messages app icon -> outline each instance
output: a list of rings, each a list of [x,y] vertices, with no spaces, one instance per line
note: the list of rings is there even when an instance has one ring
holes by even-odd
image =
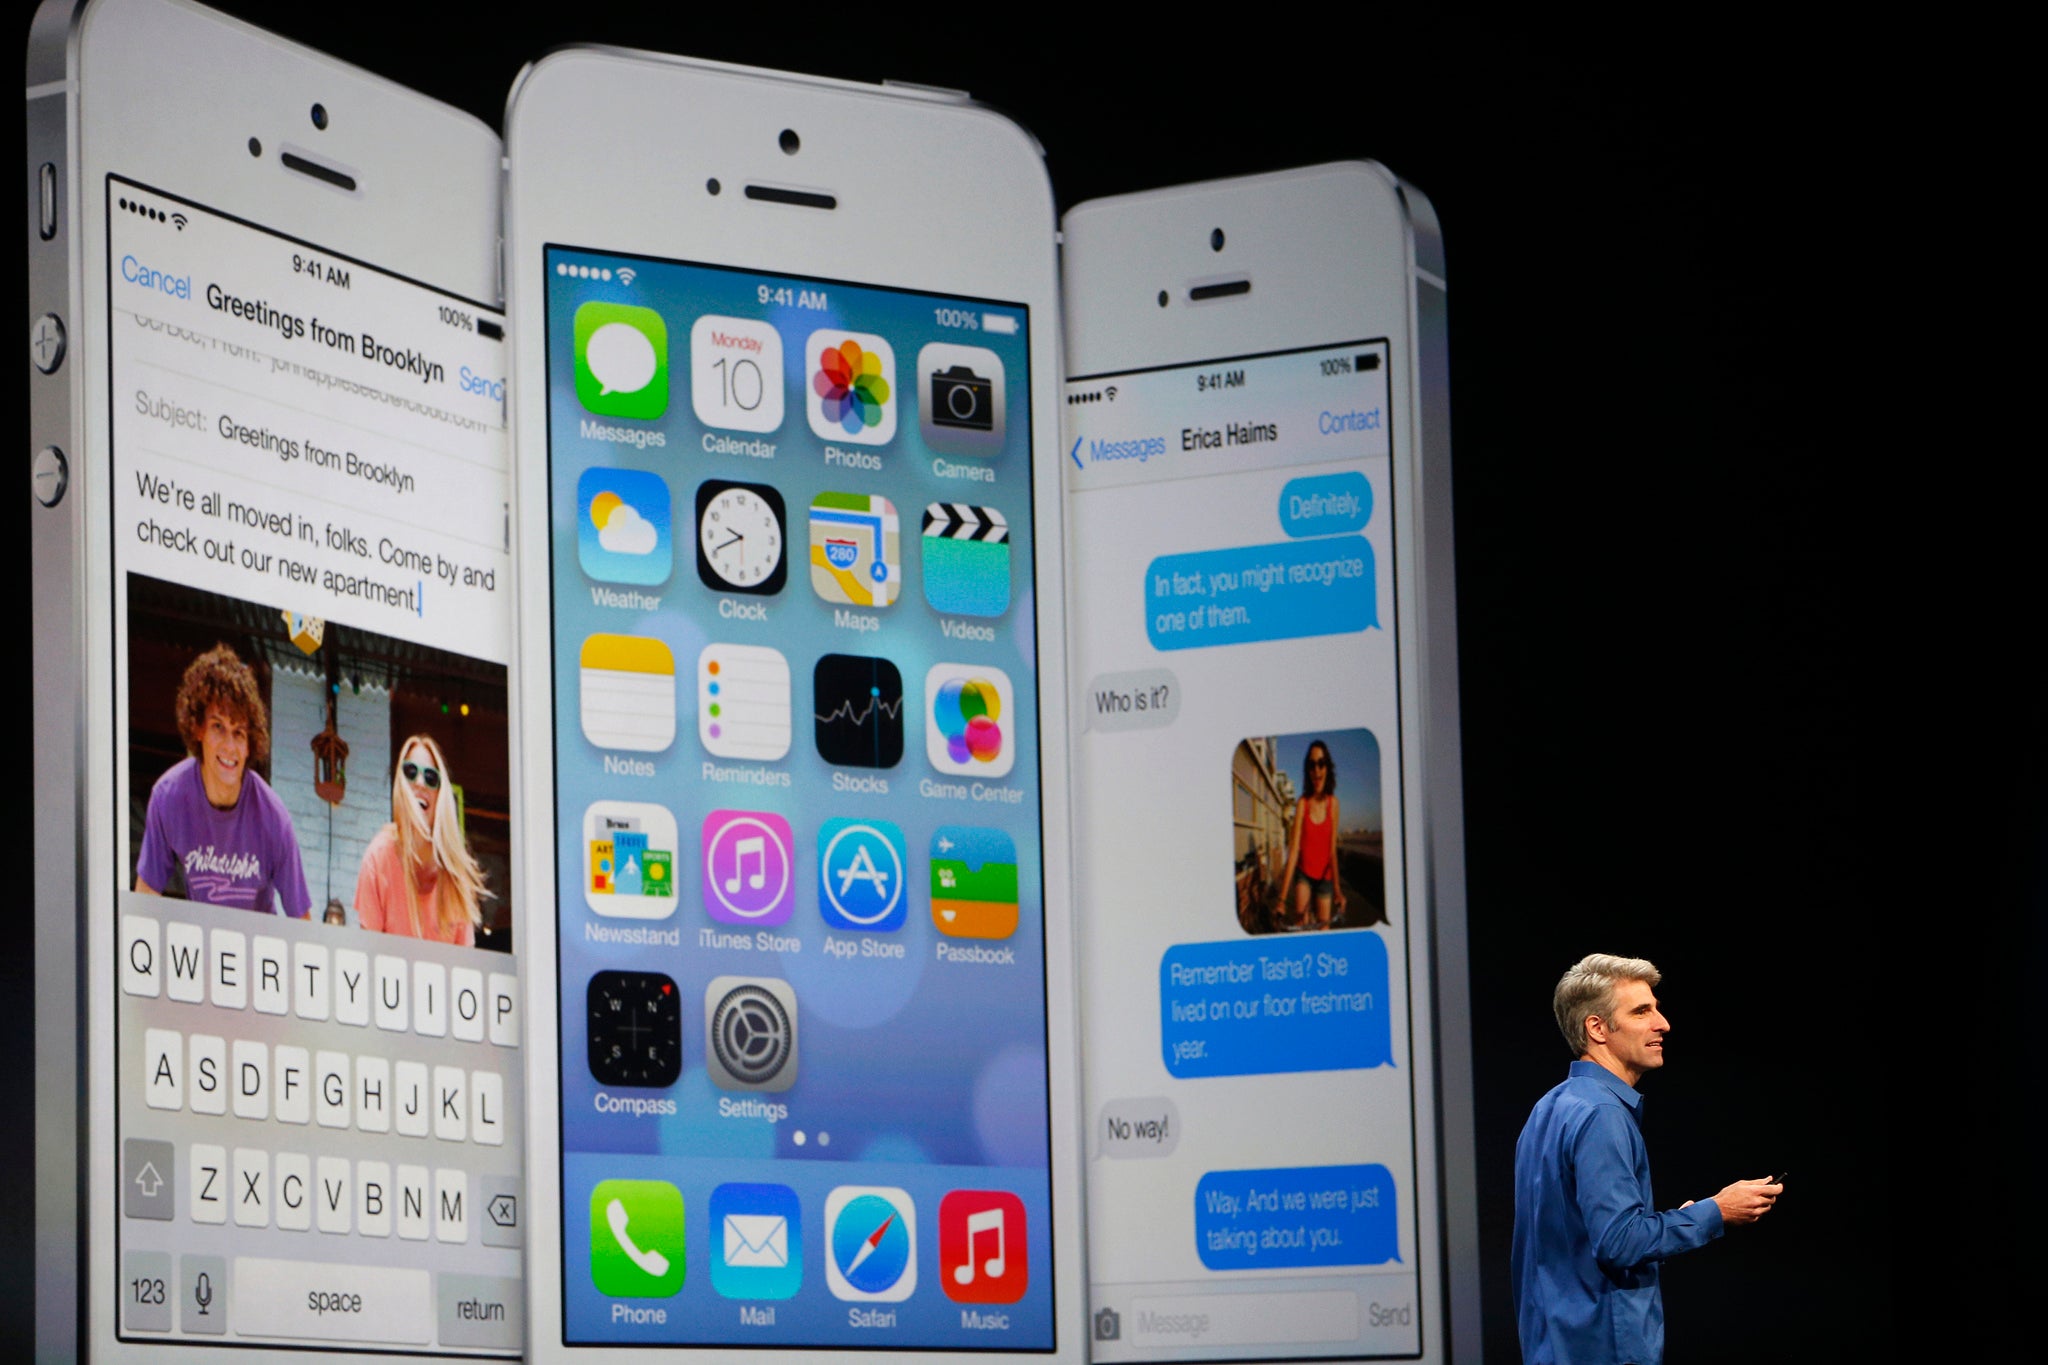
[[[710,1217],[717,1248],[712,1264],[712,1285],[721,1296],[732,1299],[776,1300],[793,1298],[801,1287],[803,1258],[800,1204],[791,1188],[777,1184],[728,1183],[715,1187],[710,1202]]]
[[[578,560],[585,574],[600,581],[649,586],[665,583],[672,569],[672,518],[669,489],[661,476],[640,471],[593,466],[578,477]]]
[[[592,301],[579,306],[573,320],[574,375],[578,400],[586,410],[599,415],[651,421],[664,415],[669,401],[668,335],[665,322],[655,310],[626,304]]]
[[[675,1296],[683,1285],[685,1273],[685,1228],[683,1199],[678,1187],[663,1181],[607,1180],[597,1183],[590,1201],[590,1267],[597,1292],[612,1297],[651,1298]]]

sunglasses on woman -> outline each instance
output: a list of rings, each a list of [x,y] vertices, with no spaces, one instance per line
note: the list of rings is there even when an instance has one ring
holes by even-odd
[[[441,775],[435,768],[418,764],[409,760],[402,763],[400,770],[404,778],[409,782],[424,780],[425,785],[430,789],[439,789],[441,781]]]

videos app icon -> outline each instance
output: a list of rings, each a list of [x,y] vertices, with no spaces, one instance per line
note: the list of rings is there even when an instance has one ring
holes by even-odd
[[[937,611],[962,615],[1000,616],[1010,605],[1010,549],[1008,521],[997,509],[966,504],[933,502],[924,509],[922,531],[922,580],[927,603]]]

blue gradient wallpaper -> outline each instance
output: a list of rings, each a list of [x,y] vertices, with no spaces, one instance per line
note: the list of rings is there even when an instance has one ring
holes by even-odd
[[[552,590],[566,1329],[572,1342],[1044,1350],[1054,1345],[1027,311],[1020,306],[553,247],[547,251]],[[939,1203],[953,1190],[1014,1194],[1025,1211],[1010,1302],[956,1297],[939,1236]],[[602,1181],[664,1181],[681,1192],[682,1226],[619,1201],[591,1207]],[[601,1295],[591,1275],[593,1248],[623,1279],[659,1292]],[[884,1211],[874,1229],[829,1226],[828,1201],[847,1219]]]

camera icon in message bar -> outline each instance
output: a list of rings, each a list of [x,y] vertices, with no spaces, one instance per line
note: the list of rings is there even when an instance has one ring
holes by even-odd
[[[935,451],[992,458],[1001,451],[1006,429],[1005,379],[1002,361],[987,348],[931,342],[920,349],[916,368],[920,429],[925,444]]]

